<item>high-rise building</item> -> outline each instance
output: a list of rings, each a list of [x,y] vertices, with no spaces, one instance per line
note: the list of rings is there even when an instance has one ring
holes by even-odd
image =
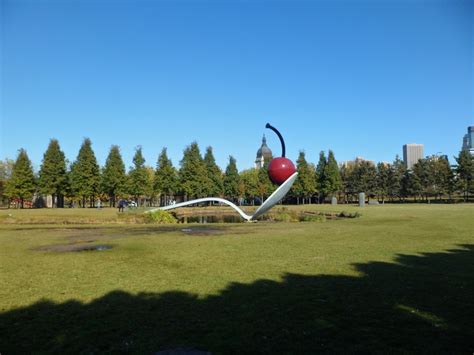
[[[267,147],[265,135],[264,134],[262,140],[262,144],[261,146],[257,152],[255,163],[255,168],[259,169],[260,168],[264,166],[265,162],[270,161],[272,158],[272,152],[268,146]]]
[[[467,129],[468,133],[463,137],[463,145],[462,149],[470,152],[470,154],[474,156],[474,126],[469,126]]]
[[[407,168],[408,169],[412,169],[413,165],[414,165],[421,159],[423,159],[424,153],[424,146],[425,145],[421,144],[411,143],[413,144],[407,144],[403,145],[403,159]]]

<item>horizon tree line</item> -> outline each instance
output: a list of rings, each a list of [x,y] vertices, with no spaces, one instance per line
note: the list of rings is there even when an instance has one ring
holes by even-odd
[[[69,165],[57,139],[51,139],[44,156],[38,173],[34,174],[32,164],[25,150],[21,148],[15,161],[8,159],[0,162],[0,201],[16,202],[17,207],[29,206],[34,195],[51,195],[53,207],[64,207],[66,199],[70,205],[75,202],[81,207],[94,207],[98,201],[107,201],[113,208],[119,199],[131,199],[141,206],[166,205],[178,198],[184,200],[212,196],[225,198],[239,204],[261,204],[277,187],[268,179],[268,160],[262,169],[251,168],[239,172],[235,158],[231,155],[224,171],[216,164],[211,145],[207,147],[203,157],[197,142],[193,142],[185,148],[178,168],[174,167],[164,147],[158,156],[155,168],[146,165],[141,146],[136,147],[131,166],[127,171],[118,146],[112,144],[104,166],[100,167],[95,156],[90,138],[85,138],[79,150],[76,160]],[[392,164],[383,163],[373,164],[367,161],[361,161],[351,165],[338,166],[333,150],[329,150],[327,155],[321,150],[317,165],[308,162],[304,151],[300,151],[296,164],[299,175],[286,200],[291,203],[322,203],[334,197],[345,203],[357,202],[359,192],[365,192],[367,197],[383,202],[390,202],[411,200],[425,202],[432,198],[440,201],[444,196],[450,201],[458,193],[465,202],[469,200],[469,194],[474,192],[474,158],[466,151],[462,151],[455,158],[457,165],[451,166],[446,156],[421,159],[409,170],[397,155]]]

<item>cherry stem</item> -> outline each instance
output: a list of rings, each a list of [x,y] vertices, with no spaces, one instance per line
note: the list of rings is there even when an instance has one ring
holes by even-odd
[[[274,131],[278,136],[280,140],[282,148],[282,157],[285,157],[285,151],[286,153],[285,144],[283,138],[279,131],[274,127],[267,123],[265,127]]]

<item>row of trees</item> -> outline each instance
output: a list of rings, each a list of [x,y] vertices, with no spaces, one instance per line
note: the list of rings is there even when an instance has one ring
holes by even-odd
[[[208,146],[203,157],[196,141],[185,148],[179,169],[174,167],[164,147],[159,155],[155,169],[146,165],[141,146],[136,148],[132,166],[127,171],[118,146],[113,145],[102,168],[98,165],[90,139],[85,138],[75,161],[69,165],[56,139],[52,139],[46,151],[38,174],[34,174],[31,163],[25,150],[20,149],[16,161],[6,160],[0,163],[0,196],[1,200],[16,201],[21,208],[36,195],[51,195],[54,207],[64,207],[65,200],[78,202],[81,207],[94,206],[97,201],[108,201],[113,207],[118,199],[133,199],[139,204],[164,205],[177,198],[187,199],[211,196],[221,196],[239,203],[259,203],[271,194],[276,188],[269,179],[267,165],[262,169],[247,169],[239,173],[235,159],[231,155],[224,173],[216,163],[212,148]],[[365,192],[367,196],[380,200],[401,201],[411,198],[425,200],[432,198],[441,199],[446,196],[450,200],[454,194],[461,193],[466,201],[469,193],[473,191],[474,161],[468,152],[462,151],[456,159],[457,165],[452,167],[446,157],[434,157],[422,159],[409,171],[397,156],[393,164],[381,163],[375,165],[365,160],[339,167],[331,149],[327,155],[321,151],[317,165],[307,162],[304,152],[300,152],[296,164],[299,175],[288,197],[298,203],[322,202],[331,196],[347,202],[355,201],[359,192]]]

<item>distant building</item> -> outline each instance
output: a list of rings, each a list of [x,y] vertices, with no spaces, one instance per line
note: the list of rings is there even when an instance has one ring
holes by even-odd
[[[468,133],[463,137],[463,145],[462,150],[465,150],[470,152],[470,154],[474,156],[474,126],[469,126],[467,129]]]
[[[360,156],[358,156],[353,160],[349,160],[340,162],[339,165],[341,167],[345,167],[345,168],[353,166],[359,164],[363,162],[367,162],[370,164],[375,166],[375,162],[371,160],[367,160]]]
[[[421,159],[423,159],[424,155],[424,145],[422,144],[418,144],[412,143],[414,144],[407,144],[403,145],[403,159],[407,168],[408,169],[412,169],[413,165],[414,165]]]
[[[258,169],[264,166],[264,164],[272,159],[272,152],[268,146],[267,147],[265,135],[263,135],[261,147],[258,150],[256,155],[255,166]]]

